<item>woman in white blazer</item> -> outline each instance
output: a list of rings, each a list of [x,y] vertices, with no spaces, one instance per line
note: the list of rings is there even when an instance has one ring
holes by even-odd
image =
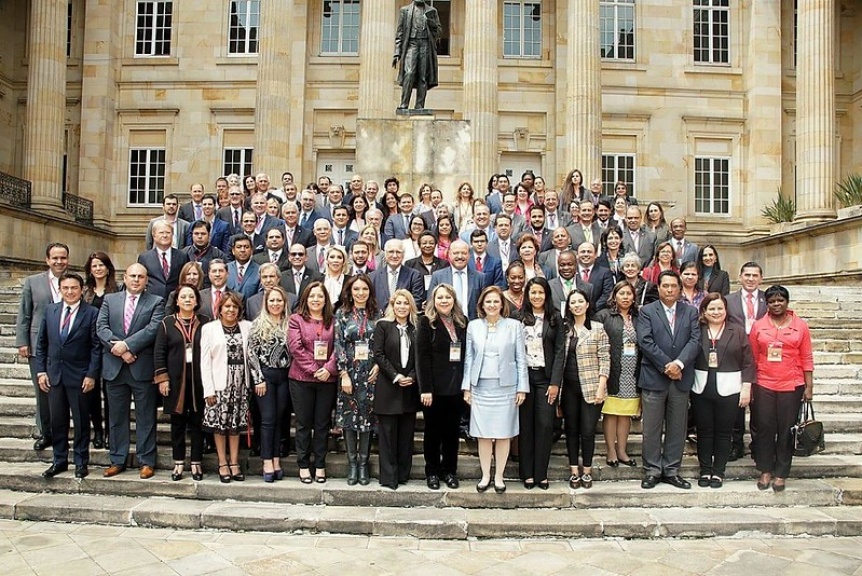
[[[486,492],[491,482],[491,471],[492,451],[496,464],[494,486],[496,493],[505,492],[504,473],[509,453],[511,439],[519,434],[518,408],[524,401],[529,390],[524,332],[522,324],[518,321],[508,318],[508,305],[501,290],[495,286],[491,286],[482,291],[477,302],[477,310],[479,318],[470,322],[467,329],[464,373],[462,388],[465,402],[471,406],[470,435],[478,439],[482,478],[476,487],[479,492]]]
[[[228,483],[232,480],[241,481],[245,479],[239,464],[239,435],[247,428],[248,396],[250,376],[247,358],[247,352],[251,322],[240,319],[243,307],[241,295],[229,290],[223,297],[217,309],[217,320],[204,325],[201,330],[201,372],[204,395],[207,405],[204,412],[202,428],[213,433],[219,462],[218,474],[221,482]]]

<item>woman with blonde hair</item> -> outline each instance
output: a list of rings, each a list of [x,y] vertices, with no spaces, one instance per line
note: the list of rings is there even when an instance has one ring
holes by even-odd
[[[323,282],[329,295],[330,300],[336,308],[340,302],[343,287],[349,271],[348,259],[346,250],[342,246],[334,245],[329,247],[326,254],[325,271],[323,271]]]
[[[382,262],[383,255],[379,243],[379,231],[372,225],[367,225],[361,230],[359,239],[366,243],[369,247],[369,253],[367,263],[368,269],[371,271],[378,269]]]
[[[475,192],[471,184],[465,181],[459,185],[454,204],[452,214],[456,226],[459,230],[463,230],[469,227],[473,221],[473,209],[475,197]]]

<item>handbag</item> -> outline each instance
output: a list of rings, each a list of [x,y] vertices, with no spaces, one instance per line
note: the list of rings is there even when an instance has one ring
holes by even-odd
[[[803,457],[818,453],[825,450],[825,444],[823,424],[816,419],[812,403],[806,400],[801,403],[797,423],[791,429],[793,436],[793,455]]]

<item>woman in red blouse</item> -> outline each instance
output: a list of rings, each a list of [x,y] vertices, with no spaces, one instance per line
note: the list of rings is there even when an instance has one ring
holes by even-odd
[[[789,293],[785,287],[776,285],[766,290],[767,314],[753,324],[749,337],[757,369],[757,383],[753,386],[752,407],[757,433],[754,443],[754,456],[757,470],[762,474],[756,486],[761,490],[768,489],[771,482],[774,492],[783,492],[790,471],[792,456],[792,437],[791,428],[796,422],[802,399],[811,400],[813,393],[813,358],[811,338],[807,323],[788,309]]]

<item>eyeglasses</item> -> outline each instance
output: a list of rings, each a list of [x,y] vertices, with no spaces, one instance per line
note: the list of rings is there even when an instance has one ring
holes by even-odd
[[[231,196],[239,196],[243,194],[239,192],[238,192],[233,192],[228,194]]]
[[[289,255],[291,257],[301,257],[307,255],[303,252],[290,252]]]

